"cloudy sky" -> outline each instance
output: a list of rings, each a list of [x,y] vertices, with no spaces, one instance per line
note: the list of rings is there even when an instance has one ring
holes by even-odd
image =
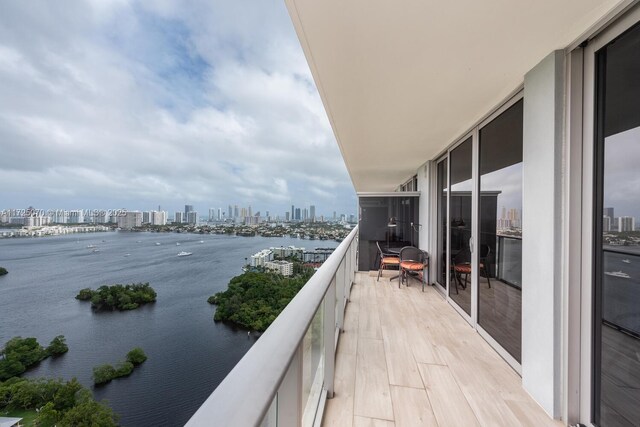
[[[100,0],[66,1],[3,1],[0,17],[0,209],[32,206],[43,209],[102,208],[154,209],[159,205],[168,211],[182,210],[187,202],[203,213],[210,207],[224,207],[232,203],[281,214],[293,204],[304,207],[315,203],[319,214],[356,212],[354,191],[283,1],[213,1],[209,0],[167,1]]]

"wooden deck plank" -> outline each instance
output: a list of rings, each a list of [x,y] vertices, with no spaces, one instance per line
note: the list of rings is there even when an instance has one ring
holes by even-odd
[[[436,426],[438,425],[426,392],[423,388],[412,388],[395,386],[391,386],[392,401],[394,406],[395,423],[397,427],[417,427]]]
[[[393,410],[390,393],[390,389],[384,352],[384,346],[382,340],[378,340],[359,336],[356,363],[355,393],[354,404],[354,414],[366,417],[384,419],[393,421]]]

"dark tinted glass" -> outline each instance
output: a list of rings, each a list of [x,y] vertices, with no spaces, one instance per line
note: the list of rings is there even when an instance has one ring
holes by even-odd
[[[437,263],[436,267],[437,275],[437,280],[444,288],[446,285],[446,250],[447,228],[447,161],[446,159],[437,164],[438,207],[437,212],[438,218],[437,222],[438,226],[437,231],[437,243],[438,247],[437,252]]]

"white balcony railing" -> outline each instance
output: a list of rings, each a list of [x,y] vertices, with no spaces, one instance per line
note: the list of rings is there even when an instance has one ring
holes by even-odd
[[[186,424],[187,427],[236,426],[292,427],[320,425],[326,397],[333,397],[335,353],[339,333],[343,326],[345,308],[357,267],[357,226],[312,277]]]

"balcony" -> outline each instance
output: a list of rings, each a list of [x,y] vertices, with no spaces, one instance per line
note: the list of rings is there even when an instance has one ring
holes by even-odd
[[[426,287],[424,294],[418,281],[412,281],[409,287],[398,288],[397,280],[389,281],[390,272],[378,282],[368,273],[357,273],[345,315],[344,330],[337,349],[334,399],[327,401],[323,426],[470,426],[474,425],[493,426],[504,425],[558,426],[562,424],[549,418],[545,413],[522,388],[520,378],[481,337],[458,314],[433,287]]]
[[[355,228],[188,422],[188,427],[216,425],[253,426],[416,426],[505,425],[558,426],[562,424],[549,418],[521,386],[521,379],[500,357],[432,287],[422,288],[416,280],[400,288],[389,272],[378,281],[373,273],[365,272],[356,273],[358,240]]]

